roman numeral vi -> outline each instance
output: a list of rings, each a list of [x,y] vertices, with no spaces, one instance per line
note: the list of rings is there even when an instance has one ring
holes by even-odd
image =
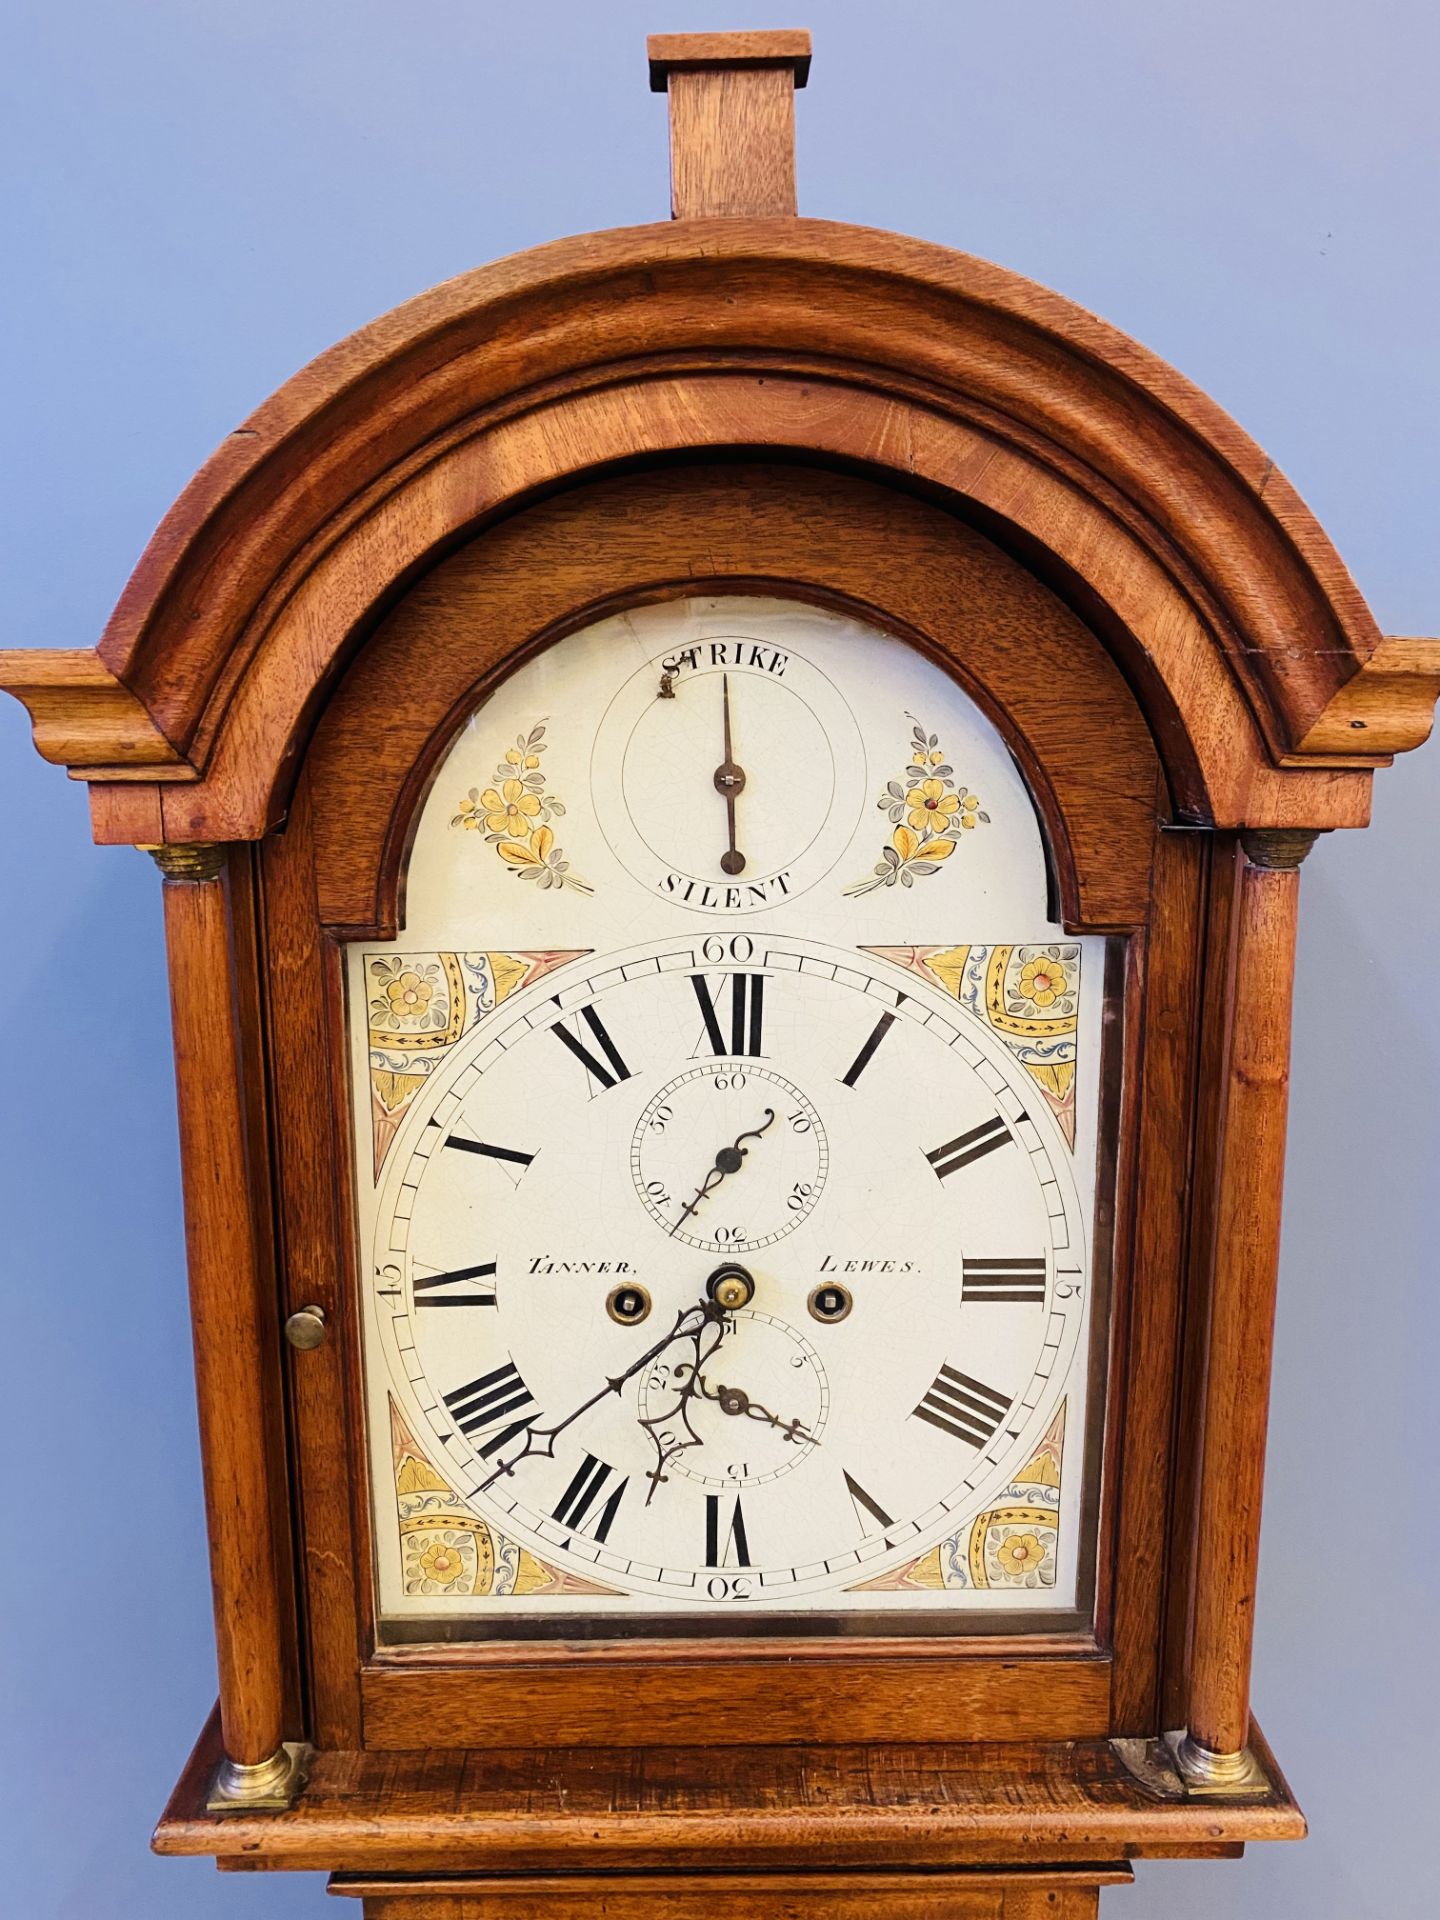
[[[722,1541],[721,1504],[719,1495],[709,1494],[706,1498],[706,1566],[718,1568],[727,1565],[749,1568],[751,1564],[740,1497],[735,1498],[729,1522]]]

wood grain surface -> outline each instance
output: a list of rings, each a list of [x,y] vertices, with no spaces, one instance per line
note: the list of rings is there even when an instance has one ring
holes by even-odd
[[[1159,1799],[1142,1788],[1105,1742],[907,1746],[603,1749],[468,1753],[449,1750],[410,1754],[321,1753],[297,1806],[282,1816],[207,1815],[203,1792],[217,1746],[213,1720],[203,1735],[154,1837],[160,1853],[207,1853],[279,1867],[416,1874],[558,1872],[696,1871],[723,1859],[730,1871],[805,1869],[917,1870],[987,1863],[1012,1867],[1212,1854],[1251,1841],[1299,1838],[1305,1825],[1257,1730],[1252,1739],[1275,1785],[1264,1801],[1235,1804]]]
[[[164,891],[192,1321],[225,1750],[234,1761],[255,1765],[274,1756],[285,1728],[284,1604],[277,1560],[272,1464],[280,1458],[264,1359],[274,1354],[276,1333],[256,1215],[261,1192],[250,1148],[250,1111],[240,1065],[240,1027],[228,874],[207,880],[165,880]]]
[[[1216,1065],[1219,1083],[1212,1193],[1201,1202],[1213,1224],[1208,1330],[1201,1394],[1203,1453],[1198,1480],[1186,1726],[1197,1741],[1214,1752],[1232,1754],[1244,1748],[1250,1720],[1250,1673],[1280,1238],[1299,871],[1262,868],[1242,857],[1233,895],[1226,988],[1230,1011]]]
[[[1092,1920],[1100,1886],[1128,1883],[1132,1876],[1127,1866],[1108,1869],[990,1871],[983,1869],[905,1873],[664,1874],[607,1876],[601,1889],[587,1876],[531,1875],[489,1879],[335,1876],[328,1892],[363,1899],[364,1920],[526,1920],[538,1913],[551,1920],[657,1920],[1041,1920]]]

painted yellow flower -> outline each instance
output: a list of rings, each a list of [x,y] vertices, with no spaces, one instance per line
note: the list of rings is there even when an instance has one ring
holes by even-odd
[[[1064,966],[1059,962],[1048,957],[1029,961],[1022,968],[1019,987],[1020,993],[1039,1007],[1048,1007],[1069,989],[1069,981]]]
[[[420,1566],[425,1577],[445,1587],[451,1584],[464,1572],[464,1561],[458,1549],[437,1540],[421,1556]]]
[[[480,803],[486,814],[486,824],[490,831],[522,839],[528,837],[531,821],[540,812],[541,802],[535,794],[527,793],[519,780],[513,779],[504,782],[500,792],[488,788],[482,795]]]
[[[413,970],[407,969],[386,984],[384,991],[389,1004],[389,1010],[397,1020],[412,1019],[422,1016],[427,1012],[434,993],[434,986]]]
[[[941,780],[932,778],[923,782],[912,790],[908,798],[910,826],[917,832],[923,832],[928,828],[937,832],[941,831],[949,824],[949,818],[959,810],[961,802],[953,793],[947,793]]]
[[[1021,1576],[1039,1567],[1045,1558],[1045,1548],[1034,1533],[1014,1533],[1007,1536],[996,1549],[996,1560],[1002,1573],[1009,1576]]]
[[[511,749],[506,752],[505,759],[508,764],[518,769],[527,770],[533,770],[539,767],[539,757],[534,754],[523,754],[517,749]]]

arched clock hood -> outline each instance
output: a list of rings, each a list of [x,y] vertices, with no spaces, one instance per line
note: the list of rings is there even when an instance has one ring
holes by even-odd
[[[835,464],[930,496],[1016,552],[1099,630],[1137,692],[1165,763],[1177,819],[1218,826],[1331,828],[1365,823],[1370,770],[1425,739],[1440,678],[1440,642],[1384,637],[1324,532],[1269,458],[1211,400],[1159,359],[1076,305],[992,264],[890,233],[786,216],[694,219],[561,240],[453,279],[367,326],[299,372],[224,441],[164,518],[93,651],[0,653],[0,683],[29,706],[40,752],[93,784],[97,839],[178,842],[259,837],[279,819],[318,704],[378,610],[445,551],[528,501],[627,464],[746,451],[782,461]]]

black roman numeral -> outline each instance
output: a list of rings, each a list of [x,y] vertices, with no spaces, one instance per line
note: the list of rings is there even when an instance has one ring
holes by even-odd
[[[1046,1262],[1043,1256],[1016,1258],[963,1258],[962,1302],[1007,1302],[1043,1305],[1046,1292]]]
[[[941,1180],[1007,1143],[1013,1138],[1005,1121],[997,1115],[925,1155]]]
[[[892,1517],[856,1482],[850,1474],[842,1469],[846,1487],[856,1511],[856,1515],[863,1532],[868,1531],[864,1515],[868,1514],[883,1532],[894,1524]]]
[[[603,1091],[631,1077],[631,1073],[596,1011],[591,1005],[580,1009],[580,1017],[589,1029],[604,1056],[603,1061],[561,1021],[556,1023],[550,1030],[581,1063]]]
[[[718,1568],[727,1565],[749,1568],[751,1564],[740,1497],[735,1498],[729,1523],[722,1542],[721,1530],[720,1495],[710,1494],[706,1496],[706,1566]]]
[[[482,1283],[493,1280],[497,1264],[492,1261],[461,1269],[424,1276],[415,1274],[413,1283],[416,1307],[496,1306],[495,1285]]]
[[[536,1156],[518,1150],[469,1138],[459,1134],[446,1134],[443,1144],[447,1147],[488,1157],[498,1161],[528,1167]],[[438,1122],[432,1118],[429,1124],[439,1126]]]
[[[539,1407],[512,1360],[443,1396],[446,1405],[457,1424],[484,1457],[491,1457],[532,1424]]]
[[[577,1533],[589,1533],[599,1545],[606,1541],[628,1483],[628,1478],[619,1481],[609,1493],[602,1506],[597,1504],[615,1474],[615,1469],[587,1453],[553,1512],[553,1519]]]
[[[987,1445],[1010,1409],[1011,1400],[947,1364],[942,1366],[933,1385],[912,1414],[952,1436],[965,1441],[978,1450]]]
[[[712,995],[707,979],[698,973],[690,976],[704,1022],[705,1037],[715,1055],[729,1057],[762,1057],[764,975],[733,972],[728,975],[730,1004],[728,1041],[720,1020],[720,1003],[725,991],[723,985]]]
[[[886,1012],[879,1019],[849,1068],[842,1078],[842,1083],[853,1088],[883,1040],[896,1021],[895,1012]]]

